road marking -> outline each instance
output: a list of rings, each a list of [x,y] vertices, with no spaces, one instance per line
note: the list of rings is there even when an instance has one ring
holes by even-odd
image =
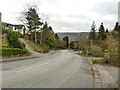
[[[21,72],[29,70],[40,66],[48,64],[49,63],[44,63],[46,64],[42,64],[32,67],[21,70],[20,70],[16,72]]]

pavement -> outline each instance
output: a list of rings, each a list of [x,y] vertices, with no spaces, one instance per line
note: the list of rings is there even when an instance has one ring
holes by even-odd
[[[94,64],[94,67],[97,69],[100,76],[101,82],[101,87],[104,88],[118,88],[118,84],[119,78],[118,79],[119,72],[118,74],[120,67],[109,66],[107,65]],[[104,58],[93,57],[89,57],[89,60],[99,60]]]
[[[32,59],[26,60],[22,60],[11,62],[6,62],[2,63],[2,87],[5,88],[93,88],[94,86],[94,80],[93,73],[91,69],[91,67],[87,58],[82,57],[78,55],[77,55],[71,51],[67,50],[59,50],[52,54],[50,54],[44,57],[40,57]]]

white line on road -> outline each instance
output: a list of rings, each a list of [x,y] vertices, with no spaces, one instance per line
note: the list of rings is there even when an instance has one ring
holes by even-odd
[[[40,66],[48,64],[49,63],[44,63],[46,64],[42,64],[32,67],[21,70],[20,70],[16,72],[21,72],[29,70]]]

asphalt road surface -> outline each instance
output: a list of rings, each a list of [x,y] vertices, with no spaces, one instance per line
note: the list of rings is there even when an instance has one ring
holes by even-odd
[[[10,62],[6,62],[2,63],[2,87],[5,88],[93,88],[94,84],[94,79],[90,64],[89,65],[89,61],[86,58],[79,56],[75,54],[71,51],[65,50],[59,50],[52,54],[37,58],[25,60],[15,61]]]

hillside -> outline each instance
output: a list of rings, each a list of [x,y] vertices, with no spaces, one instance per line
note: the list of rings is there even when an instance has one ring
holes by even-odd
[[[79,41],[81,39],[87,39],[89,34],[89,32],[74,32],[76,33],[72,32],[64,32],[66,33],[62,32],[61,33],[57,33],[59,37],[61,40],[66,36],[70,37],[69,38],[69,41]]]

